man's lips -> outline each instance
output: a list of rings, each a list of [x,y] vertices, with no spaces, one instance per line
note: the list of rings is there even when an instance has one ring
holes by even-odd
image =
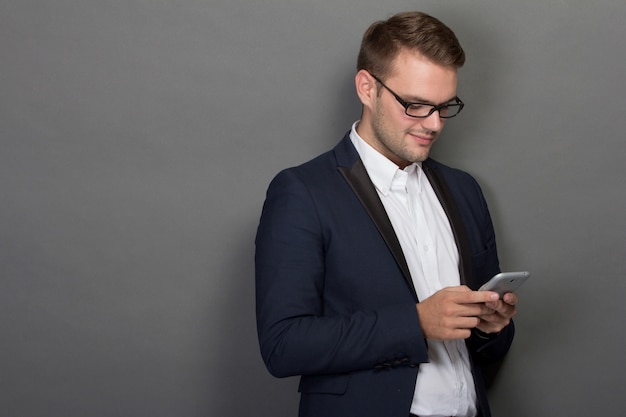
[[[432,143],[435,139],[435,136],[426,134],[423,134],[409,133],[409,137],[410,136],[415,140],[420,143],[424,144],[428,144]]]

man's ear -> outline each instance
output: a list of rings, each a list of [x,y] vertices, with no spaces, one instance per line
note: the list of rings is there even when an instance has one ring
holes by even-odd
[[[377,94],[376,81],[366,70],[361,70],[356,73],[355,80],[356,92],[363,106],[372,108],[373,104],[373,100]]]

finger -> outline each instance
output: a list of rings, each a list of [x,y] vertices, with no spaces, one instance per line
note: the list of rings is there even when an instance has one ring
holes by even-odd
[[[510,309],[511,308],[513,308],[513,306],[501,300],[498,301],[485,303],[485,306],[490,309],[497,313],[504,313]]]
[[[485,306],[490,309],[498,311],[500,309],[501,309],[504,303],[500,300],[497,301],[485,303]]]
[[[506,293],[503,298],[503,301],[508,304],[511,305],[515,305],[517,304],[519,299],[516,293]]]
[[[477,328],[483,331],[488,333],[501,331],[505,327],[510,323],[510,319],[498,313],[493,314],[481,317],[481,320]]]
[[[516,306],[512,305],[502,302],[501,301],[499,305],[494,311],[493,317],[488,320],[495,321],[502,320],[507,323],[516,313]]]
[[[498,314],[498,310],[486,307],[483,309],[485,310],[482,315],[485,316],[493,316],[494,314]]]
[[[482,291],[462,290],[461,287],[454,287],[454,289],[449,287],[450,292],[447,293],[453,297],[455,302],[461,304],[468,304],[481,303],[494,302],[500,299],[500,297],[498,293],[490,291]]]
[[[441,291],[458,292],[471,292],[472,290],[468,287],[465,285],[459,285],[461,286],[456,286],[446,287]]]
[[[502,308],[514,306],[517,304],[518,298],[516,294],[512,293],[506,293],[503,298],[497,301],[493,302],[487,302],[486,305],[490,308],[498,310],[501,310]]]
[[[479,325],[481,321],[480,318],[474,316],[472,317],[467,317],[459,318],[455,321],[453,326],[452,327],[456,329],[470,329],[474,328]]]
[[[493,321],[497,320],[498,311],[490,308],[484,307],[482,313],[478,316],[481,320],[489,322],[493,322]]]

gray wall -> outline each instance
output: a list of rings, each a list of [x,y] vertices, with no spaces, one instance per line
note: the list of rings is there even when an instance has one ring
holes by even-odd
[[[263,368],[256,341],[253,290],[253,239],[267,183],[279,169],[302,162],[334,145],[360,113],[351,82],[360,35],[371,22],[398,11],[420,8],[444,20],[456,31],[469,56],[458,93],[468,105],[461,116],[448,124],[435,152],[436,158],[474,173],[484,188],[496,224],[503,270],[530,269],[534,275],[521,291],[517,340],[491,394],[495,416],[563,416],[624,415],[626,378],[624,321],[626,289],[624,252],[626,224],[624,111],[626,107],[626,3],[622,0],[573,1],[541,0],[408,1],[272,0],[263,2],[223,0],[56,0],[1,0],[0,11],[0,416],[295,416],[297,407],[296,378],[275,380]]]

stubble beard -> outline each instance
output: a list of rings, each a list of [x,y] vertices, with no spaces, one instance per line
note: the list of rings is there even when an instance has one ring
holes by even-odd
[[[406,165],[422,162],[428,158],[431,146],[418,146],[417,149],[409,149],[408,143],[413,140],[410,136],[411,133],[433,138],[433,143],[436,139],[439,133],[428,130],[420,129],[409,129],[398,134],[394,134],[387,124],[384,112],[381,105],[377,105],[376,111],[373,115],[372,120],[372,129],[374,137],[378,144],[384,148],[386,156],[394,162],[398,164],[398,159],[404,161]],[[392,154],[396,160],[392,159]]]

